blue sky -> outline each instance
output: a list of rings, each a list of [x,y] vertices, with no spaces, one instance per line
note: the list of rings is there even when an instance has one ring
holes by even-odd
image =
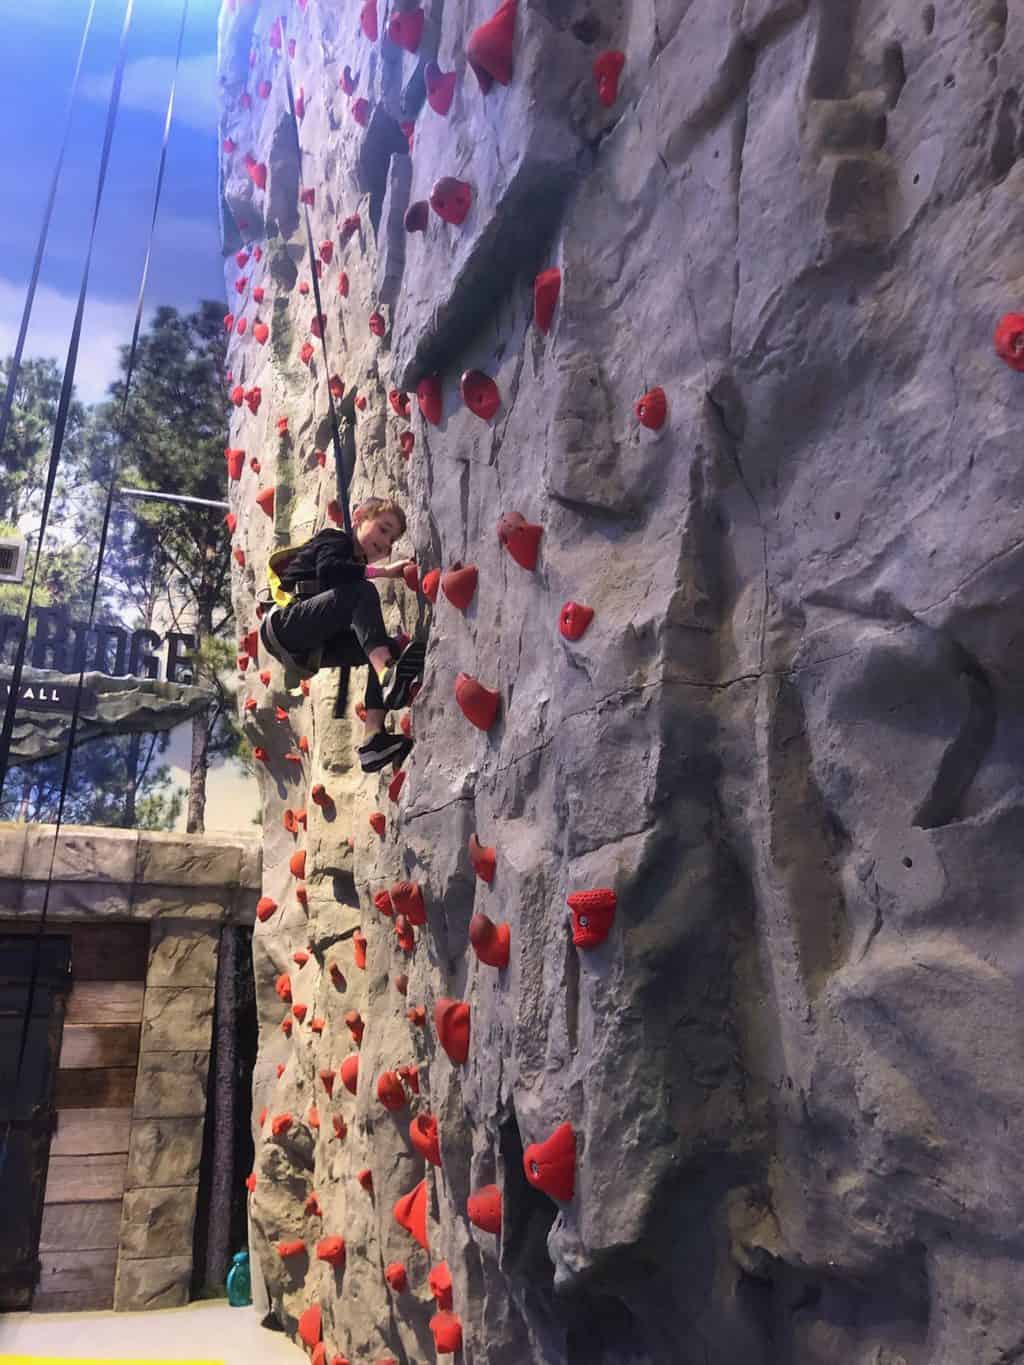
[[[168,89],[181,10],[180,0],[136,0],[124,91],[98,231],[76,385],[80,398],[98,400],[116,371],[117,346],[129,340],[144,253]],[[0,0],[8,63],[0,91],[0,183],[3,187],[0,217],[0,353],[8,354],[14,345],[49,182],[57,153],[88,0]],[[160,303],[188,309],[202,297],[224,298],[218,219],[215,47],[219,0],[191,0],[157,238],[147,291],[147,314]],[[26,354],[52,356],[63,363],[86,250],[111,78],[124,11],[124,0],[97,0],[97,6]]]

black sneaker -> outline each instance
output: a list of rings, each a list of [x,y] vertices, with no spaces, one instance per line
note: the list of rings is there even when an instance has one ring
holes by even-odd
[[[410,705],[410,692],[423,675],[426,651],[426,643],[414,641],[407,645],[399,657],[386,670],[382,683],[384,691],[384,706],[386,710],[398,710]]]
[[[382,730],[357,749],[363,772],[370,773],[378,771],[391,762],[404,760],[413,747],[413,741],[400,734],[392,734]]]

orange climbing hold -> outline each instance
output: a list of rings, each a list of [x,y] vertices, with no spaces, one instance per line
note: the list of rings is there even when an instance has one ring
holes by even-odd
[[[276,1249],[278,1254],[281,1259],[285,1259],[303,1254],[306,1250],[304,1242],[300,1239],[292,1240],[278,1243]]]
[[[543,534],[543,526],[527,522],[520,512],[511,512],[502,516],[498,523],[497,532],[500,543],[520,566],[529,570],[535,570],[540,540]]]
[[[305,1309],[299,1318],[298,1327],[300,1337],[306,1347],[310,1350],[322,1341],[322,1314],[319,1304],[313,1304]]]
[[[556,266],[540,272],[534,279],[534,323],[544,336],[549,333],[561,286],[561,271]]]
[[[440,581],[441,588],[448,600],[458,609],[464,611],[469,605],[476,591],[478,582],[478,571],[475,565],[463,566],[458,562],[442,575]]]
[[[345,1014],[344,1020],[356,1045],[360,1045],[365,1032],[365,1025],[361,1015],[358,1011],[352,1010]]]
[[[245,1184],[250,1193],[254,1192],[257,1182],[257,1178],[254,1172],[246,1176]]]
[[[271,1123],[271,1132],[273,1137],[279,1137],[288,1132],[293,1121],[293,1116],[288,1112],[284,1112],[273,1117]]]
[[[593,74],[597,89],[598,99],[603,106],[610,107],[614,104],[618,96],[618,82],[625,63],[625,54],[617,50],[608,50],[599,55],[593,65]]]
[[[254,713],[258,708],[258,704],[255,698],[250,697],[245,700],[243,710],[247,713]]]
[[[392,777],[387,789],[389,800],[393,802],[397,802],[406,778],[405,770],[400,770]]]
[[[286,973],[280,973],[275,981],[275,992],[283,1002],[290,1003],[292,999],[292,988],[290,976]]]
[[[422,415],[426,421],[435,426],[439,425],[441,421],[443,408],[443,396],[440,375],[434,374],[425,377],[419,381],[416,392],[419,406]]]
[[[440,570],[434,570],[430,571],[424,575],[421,581],[421,586],[424,596],[432,603],[436,602],[440,584],[441,575]]]
[[[429,1326],[434,1338],[437,1354],[454,1354],[462,1349],[462,1327],[460,1318],[452,1312],[439,1312],[430,1318]]]
[[[994,338],[996,354],[1011,368],[1019,372],[1024,372],[1024,313],[1008,313],[1003,316],[997,325]]]
[[[396,1222],[411,1234],[424,1249],[429,1249],[426,1230],[427,1194],[426,1179],[419,1182],[409,1193],[403,1196],[395,1203],[393,1212]]]
[[[440,998],[435,1004],[434,1012],[435,1026],[442,1046],[453,1063],[462,1064],[467,1060],[469,1052],[470,1030],[470,1007],[468,1003],[448,998]]]
[[[372,813],[369,817],[369,823],[372,829],[383,839],[386,827],[386,816],[380,811]]]
[[[667,414],[667,400],[664,390],[660,387],[655,387],[643,395],[636,403],[635,410],[638,421],[645,427],[652,430],[659,430],[664,424]]]
[[[357,931],[353,936],[353,948],[354,966],[365,971],[366,963],[367,939],[363,934]]]
[[[529,1145],[524,1152],[523,1163],[527,1181],[559,1202],[570,1202],[574,1194],[576,1157],[576,1137],[571,1124],[565,1123],[557,1128],[546,1141]]]
[[[499,1188],[493,1184],[482,1187],[468,1197],[467,1204],[467,1214],[471,1222],[482,1230],[494,1234],[500,1233],[502,1220],[502,1196]]]
[[[257,917],[262,923],[268,920],[276,911],[278,907],[276,901],[269,897],[264,896],[259,899],[256,909]]]
[[[245,456],[245,451],[241,449],[229,449],[225,449],[225,457],[227,464],[229,480],[236,481],[240,479],[243,471]]]
[[[571,641],[578,641],[586,631],[594,616],[594,610],[580,603],[569,601],[564,604],[559,615],[559,630],[563,637]]]
[[[269,686],[271,679],[271,672],[268,668],[260,671],[259,676],[260,681],[262,682],[264,686]]]
[[[436,1166],[441,1166],[438,1123],[434,1115],[420,1113],[411,1121],[409,1132],[410,1142],[417,1152],[428,1162]]]
[[[476,876],[488,884],[492,884],[496,871],[496,853],[494,847],[487,847],[481,846],[475,833],[470,836],[468,846],[469,856]]]
[[[292,955],[292,960],[300,967],[304,966],[310,959],[310,953],[304,949],[298,949]]]
[[[392,1262],[387,1265],[384,1272],[384,1276],[391,1289],[396,1293],[404,1293],[408,1287],[408,1279],[406,1270],[403,1264],[399,1262]]]
[[[517,0],[506,0],[489,20],[476,28],[470,36],[466,46],[467,59],[476,76],[482,91],[485,95],[490,91],[494,82],[507,86],[511,82],[513,70],[514,34],[517,6]]]
[[[572,933],[574,945],[583,949],[592,949],[603,943],[609,934],[616,910],[617,898],[613,890],[606,888],[571,893],[567,898],[572,914]]]
[[[477,913],[472,917],[469,927],[469,936],[471,944],[478,959],[485,964],[502,970],[508,966],[510,954],[510,928],[508,924],[495,925],[488,916],[482,913]]]
[[[336,1268],[344,1265],[346,1257],[346,1247],[345,1240],[339,1236],[330,1236],[319,1241],[316,1246],[316,1255],[317,1259],[324,1261]]]
[[[429,202],[435,213],[445,222],[458,227],[465,221],[472,203],[472,188],[469,183],[447,175],[436,181],[431,191]]]
[[[482,420],[488,421],[495,416],[501,405],[500,393],[494,380],[482,371],[471,370],[463,373],[460,383],[460,391],[466,407]]]
[[[452,1306],[452,1281],[448,1263],[443,1261],[431,1269],[428,1276],[428,1286],[439,1310],[444,1311],[450,1310]]]
[[[291,875],[299,879],[305,878],[306,856],[306,850],[300,848],[292,854],[289,861],[289,868]]]
[[[301,1002],[293,1005],[292,1010],[292,1014],[301,1024],[308,1013],[308,1006]]]
[[[426,925],[427,913],[420,884],[414,881],[403,881],[393,884],[390,891],[391,901],[396,912],[407,916],[411,924],[418,926]]]
[[[501,699],[499,693],[482,685],[478,680],[464,673],[459,673],[456,678],[455,689],[456,701],[466,718],[477,728],[486,732],[493,726],[497,717]]]
[[[358,1053],[353,1053],[344,1059],[340,1068],[340,1076],[345,1087],[350,1093],[355,1094],[357,1090],[360,1058]]]
[[[326,1026],[326,1020],[322,1017],[314,1017],[310,1026],[311,1032],[315,1034],[322,1034]]]

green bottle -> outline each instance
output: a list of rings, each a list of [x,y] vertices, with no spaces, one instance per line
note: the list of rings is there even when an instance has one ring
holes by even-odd
[[[251,1280],[248,1251],[244,1250],[234,1254],[232,1266],[227,1275],[226,1286],[229,1305],[234,1307],[251,1305]]]

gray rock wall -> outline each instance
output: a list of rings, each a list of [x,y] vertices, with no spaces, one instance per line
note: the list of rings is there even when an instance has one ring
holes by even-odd
[[[229,443],[260,463],[232,487],[239,619],[251,623],[267,551],[323,526],[334,487],[326,386],[335,373],[354,497],[396,491],[422,571],[472,562],[480,581],[468,610],[382,584],[390,623],[429,636],[428,681],[412,709],[416,745],[398,801],[355,767],[356,723],[333,718],[333,678],[288,695],[278,667],[262,657],[245,675],[253,740],[266,749],[264,891],[278,905],[254,938],[262,1028],[252,1246],[275,1308],[290,1331],[319,1302],[327,1358],[432,1360],[430,1267],[447,1261],[468,1365],[820,1365],[1007,1365],[1024,1354],[1021,1018],[1021,548],[1020,378],[993,355],[992,330],[1024,283],[1020,14],[989,0],[621,0],[519,0],[510,84],[483,94],[466,60],[467,35],[494,12],[483,0],[430,0],[415,56],[389,41],[383,0],[376,44],[361,32],[358,5],[291,5],[286,30],[304,106],[299,170],[271,26],[279,7],[235,0],[221,24],[226,275],[235,320],[230,382],[262,397],[238,408]],[[521,1151],[568,1120],[577,1134],[575,1197],[558,1204],[526,1182]],[[579,951],[570,938],[566,894],[605,886],[617,891],[617,917],[604,945]],[[404,877],[420,881],[429,914],[408,957],[371,896]],[[468,217],[406,234],[402,218],[446,175],[472,186]],[[333,243],[323,274],[328,372],[316,341],[299,185],[314,188],[313,240]],[[454,1066],[437,1041],[433,1004],[446,996],[471,1004],[470,1057]],[[544,528],[536,570],[521,569],[498,542],[497,518],[514,510]],[[467,939],[472,913],[511,926],[511,961],[503,972],[478,961]],[[484,735],[454,702],[460,671],[501,693],[499,720]],[[395,1223],[392,1207],[427,1178],[429,1254]],[[459,375],[472,369],[495,379],[501,410],[484,423],[459,398]],[[421,1093],[395,1115],[376,1100],[379,1074],[415,1064]],[[532,322],[534,275],[558,266],[562,290],[547,337]],[[499,1237],[469,1223],[466,1197],[492,1183],[504,1194]],[[442,1166],[426,1166],[407,1137],[414,1111],[438,1117]],[[600,104],[591,68],[608,49],[625,55],[616,101]],[[355,1097],[340,1082],[351,1009],[365,1021]],[[424,104],[427,61],[456,76],[447,116]],[[441,425],[423,421],[413,390],[435,372],[444,386]],[[572,599],[595,611],[579,642],[559,635],[559,609]],[[668,397],[663,428],[640,425],[633,405],[655,385]],[[474,832],[497,853],[493,884],[475,878],[466,842]],[[281,973],[307,1014],[282,1033]],[[344,1270],[316,1258],[319,1239],[346,1239]],[[288,863],[306,848],[306,908]],[[388,405],[392,388],[413,395],[408,422]],[[383,1274],[402,1261],[410,1287],[395,1293]],[[287,833],[283,811],[306,808],[307,828]],[[355,932],[368,939],[366,971],[352,961]],[[326,814],[309,797],[318,782],[335,798]],[[273,519],[253,500],[275,485]]]

